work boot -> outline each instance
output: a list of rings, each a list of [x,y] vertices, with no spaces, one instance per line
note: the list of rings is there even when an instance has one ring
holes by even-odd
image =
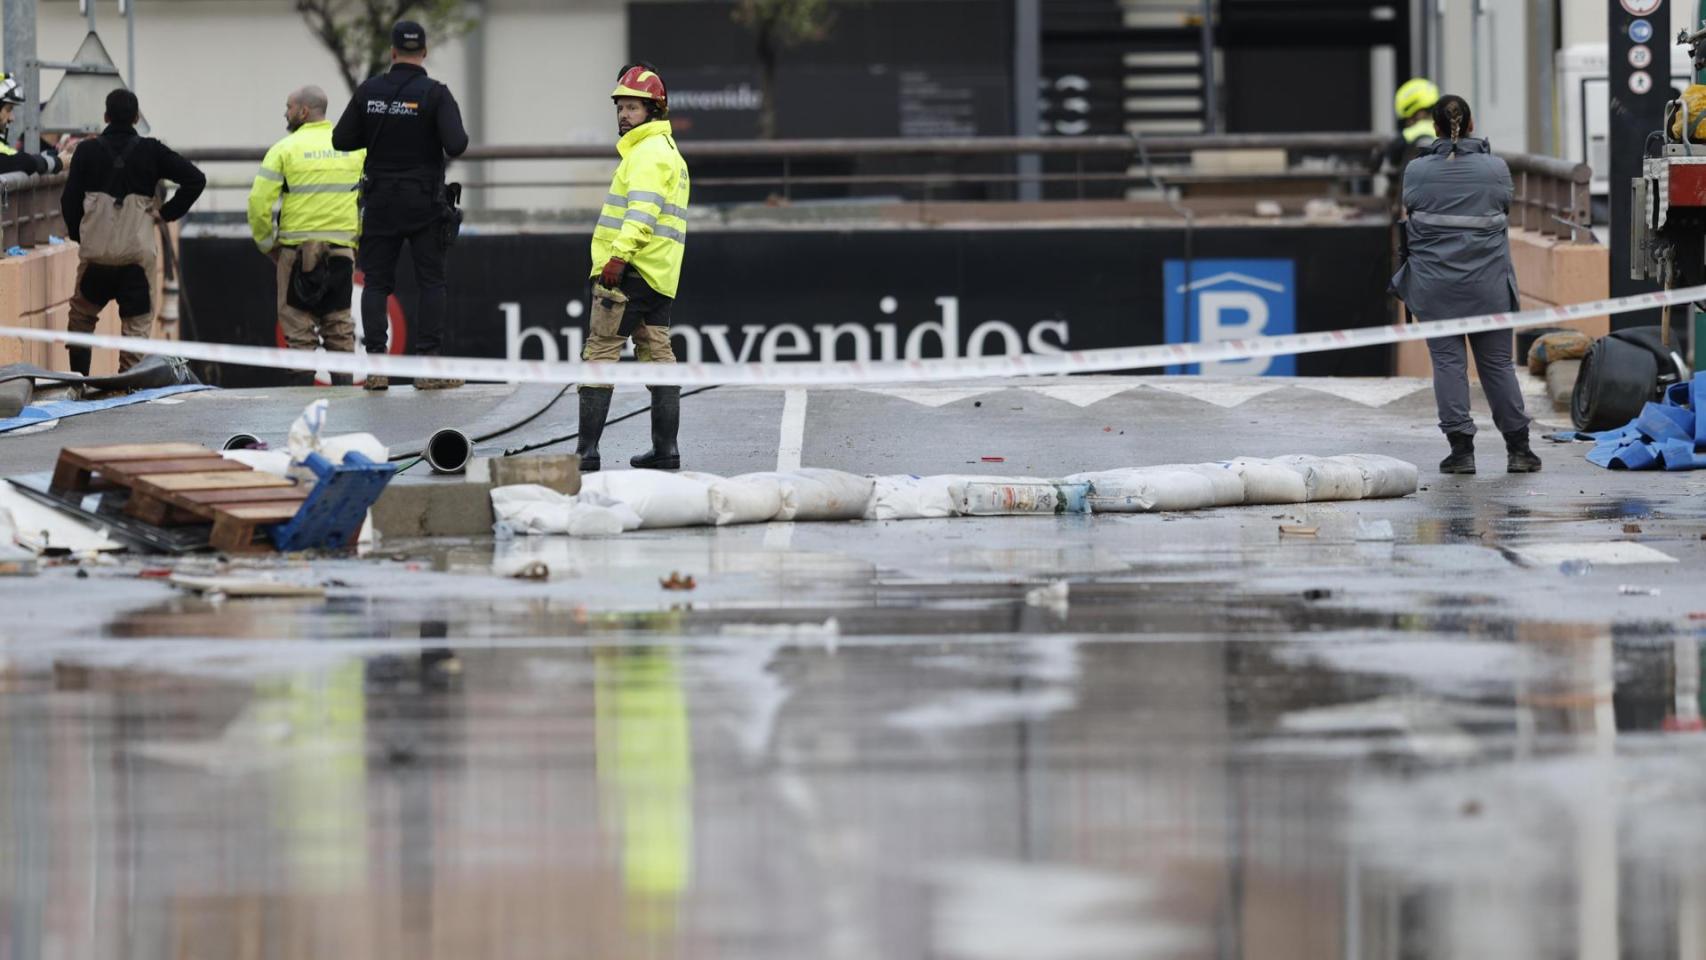
[[[680,386],[657,386],[650,388],[652,395],[651,417],[652,448],[645,453],[631,458],[630,465],[637,469],[651,469],[671,471],[680,470],[680,459],[677,444],[680,415]]]
[[[1507,473],[1528,473],[1539,472],[1542,467],[1542,462],[1530,447],[1529,429],[1525,427],[1518,430],[1504,433],[1507,450]]]
[[[580,458],[580,473],[597,472],[601,466],[598,444],[605,425],[613,394],[613,388],[581,386],[578,390],[580,407],[579,416],[579,432],[577,440],[577,453]]]
[[[417,378],[413,381],[413,385],[416,390],[439,390],[461,388],[466,382],[462,379],[448,378]]]
[[[389,387],[389,381],[387,376],[369,374],[365,379],[363,386],[364,391],[386,391]]]
[[[69,364],[71,371],[85,377],[89,376],[91,368],[91,349],[87,347],[67,346]]]
[[[1446,435],[1452,450],[1451,455],[1440,462],[1439,469],[1442,474],[1476,474],[1473,447],[1473,433],[1454,433]]]

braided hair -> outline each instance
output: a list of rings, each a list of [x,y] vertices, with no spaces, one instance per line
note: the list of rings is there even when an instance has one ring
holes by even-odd
[[[1473,126],[1470,107],[1462,97],[1455,95],[1445,95],[1437,101],[1432,110],[1432,116],[1436,137],[1450,140],[1452,153],[1456,154],[1458,142],[1471,131]]]

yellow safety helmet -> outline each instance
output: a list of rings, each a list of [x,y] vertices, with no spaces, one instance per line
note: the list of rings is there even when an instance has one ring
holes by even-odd
[[[1397,89],[1394,101],[1396,114],[1401,118],[1407,118],[1419,111],[1432,108],[1437,102],[1441,95],[1439,88],[1429,78],[1417,77],[1406,81]]]

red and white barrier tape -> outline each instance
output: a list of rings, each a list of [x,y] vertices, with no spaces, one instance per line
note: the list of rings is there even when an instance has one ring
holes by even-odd
[[[1220,341],[1071,351],[1055,354],[1025,354],[922,360],[862,362],[852,361],[716,364],[589,363],[307,352],[278,348],[161,340],[0,327],[0,335],[21,339],[261,367],[408,378],[456,378],[470,380],[568,384],[825,386],[937,381],[1119,371],[1329,351],[1532,326],[1706,300],[1706,285],[1563,306],[1438,321]]]

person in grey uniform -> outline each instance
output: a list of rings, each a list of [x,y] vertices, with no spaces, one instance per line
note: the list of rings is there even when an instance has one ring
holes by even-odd
[[[1403,191],[1407,245],[1402,263],[1390,286],[1416,320],[1440,320],[1517,310],[1518,297],[1507,232],[1513,185],[1507,163],[1492,154],[1487,140],[1471,137],[1474,128],[1469,105],[1460,97],[1449,95],[1438,100],[1432,115],[1438,139],[1406,168]],[[1462,336],[1429,339],[1439,423],[1452,451],[1439,465],[1445,474],[1475,474],[1473,441],[1476,429],[1471,414],[1467,359],[1471,348],[1494,421],[1506,441],[1508,473],[1539,472],[1542,463],[1530,448],[1528,417],[1513,366],[1513,336],[1507,329]]]

